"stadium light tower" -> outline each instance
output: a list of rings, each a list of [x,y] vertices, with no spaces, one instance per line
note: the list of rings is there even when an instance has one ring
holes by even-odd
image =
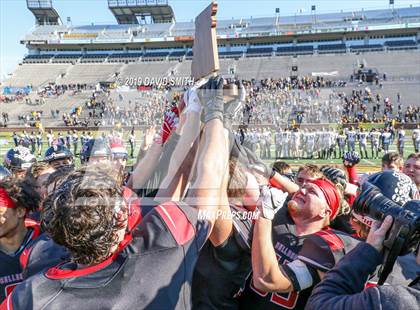
[[[312,5],[311,8],[311,13],[313,14],[314,18],[314,23],[315,25],[317,21],[316,18],[316,5]]]
[[[27,8],[32,12],[35,17],[36,25],[57,25],[62,24],[61,19],[59,15],[53,6],[52,0],[26,0],[27,4]]]
[[[119,24],[138,24],[138,17],[143,21],[149,20],[153,23],[169,23],[175,21],[175,16],[172,7],[168,4],[168,0],[108,0],[108,7],[116,18]]]

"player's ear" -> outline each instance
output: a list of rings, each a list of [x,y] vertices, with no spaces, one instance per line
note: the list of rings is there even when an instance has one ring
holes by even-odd
[[[330,209],[326,203],[325,204],[324,202],[323,207],[320,212],[320,216],[325,219],[325,218],[329,218],[331,214],[331,210]]]
[[[25,218],[26,214],[26,209],[22,207],[18,207],[17,209],[16,207],[16,212],[18,217],[21,218]]]

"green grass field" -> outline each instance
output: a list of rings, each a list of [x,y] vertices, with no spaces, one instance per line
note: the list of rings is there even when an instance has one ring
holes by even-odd
[[[329,164],[342,164],[342,160],[340,159],[323,160],[319,159],[302,159],[298,160],[290,159],[285,159],[285,161],[294,167],[306,163],[310,163],[322,165]],[[14,146],[12,138],[12,132],[0,132],[0,151],[1,163],[7,150]],[[370,172],[380,170],[380,159],[362,159],[359,165],[359,172]],[[411,132],[407,131],[406,134],[406,139],[404,155],[405,157],[414,152],[414,147],[411,138]],[[144,135],[143,131],[136,131],[136,146],[134,155],[137,156],[141,144],[143,140]],[[272,159],[268,160],[263,160],[267,163],[272,163],[275,159],[275,147],[272,143],[271,152]],[[42,156],[36,158],[39,160],[43,160],[43,155],[47,147],[46,137],[44,135],[43,142],[43,147]],[[390,151],[397,151],[397,147],[395,143],[390,147]],[[130,158],[128,164],[130,166],[134,164],[136,159]],[[102,132],[95,132],[94,136],[99,137]],[[124,135],[124,141],[128,141],[127,134],[127,131]],[[126,147],[129,152],[130,150],[129,142],[126,142]],[[370,157],[370,145],[368,145],[368,154]],[[80,163],[78,157],[76,160],[76,166]],[[80,151],[81,147],[79,142],[78,150]],[[58,131],[53,133],[57,136]],[[358,146],[356,144],[356,150],[358,150]],[[384,155],[381,152],[379,156]],[[256,153],[259,154],[258,148]],[[63,135],[64,131],[62,131]]]

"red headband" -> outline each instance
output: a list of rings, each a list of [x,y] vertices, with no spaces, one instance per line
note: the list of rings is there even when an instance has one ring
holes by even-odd
[[[0,188],[0,207],[10,208],[12,209],[16,208],[16,206],[14,202],[12,201],[7,192],[4,188]]]
[[[317,179],[309,182],[310,183],[317,185],[323,193],[327,202],[328,205],[331,211],[330,218],[330,220],[334,219],[339,209],[340,202],[340,198],[337,190],[333,183],[328,180],[324,179]]]

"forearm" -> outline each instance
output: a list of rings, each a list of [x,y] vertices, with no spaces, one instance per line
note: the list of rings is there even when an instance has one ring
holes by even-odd
[[[358,185],[358,181],[357,172],[356,166],[352,166],[352,167],[347,166],[345,167],[349,178],[349,182],[352,184]]]
[[[219,207],[222,195],[221,193],[227,189],[222,186],[224,175],[228,170],[228,150],[227,131],[223,128],[223,124],[219,119],[215,119],[208,122],[205,126],[202,138],[203,142],[201,146],[200,155],[197,161],[197,176],[189,195],[188,200],[189,204],[196,206],[197,208],[206,212],[209,216],[208,221],[213,227],[216,213]]]
[[[290,291],[292,287],[290,280],[282,273],[279,267],[278,262],[272,241],[272,222],[260,216],[260,217],[256,222],[254,227],[252,247],[252,258],[253,280],[254,286],[258,289],[267,292],[273,291],[282,292]]]
[[[128,182],[128,187],[132,189],[141,189],[150,177],[154,171],[159,161],[159,159],[162,153],[162,146],[156,143],[154,143],[147,151],[145,156],[138,162]]]
[[[269,181],[272,186],[282,190],[290,194],[293,194],[299,190],[299,186],[298,185],[287,178],[283,176],[276,172],[272,178]]]
[[[209,238],[211,242],[215,247],[220,245],[224,243],[230,236],[232,232],[232,226],[233,228],[232,220],[230,212],[231,212],[227,195],[227,191],[220,191],[220,198],[219,205],[218,209],[221,214],[227,216],[219,216],[216,218],[214,226],[211,234]],[[228,181],[230,173],[226,172],[223,179],[221,188],[227,188]]]
[[[181,166],[187,158],[191,150],[194,143],[197,139],[199,135],[200,131],[200,124],[199,113],[190,111],[186,118],[186,122],[183,127],[182,131],[183,133],[180,138],[170,159],[167,173],[164,179],[161,184],[160,188],[165,189],[169,188],[172,183],[179,181],[180,175],[178,172]],[[192,162],[194,159],[192,157]]]

